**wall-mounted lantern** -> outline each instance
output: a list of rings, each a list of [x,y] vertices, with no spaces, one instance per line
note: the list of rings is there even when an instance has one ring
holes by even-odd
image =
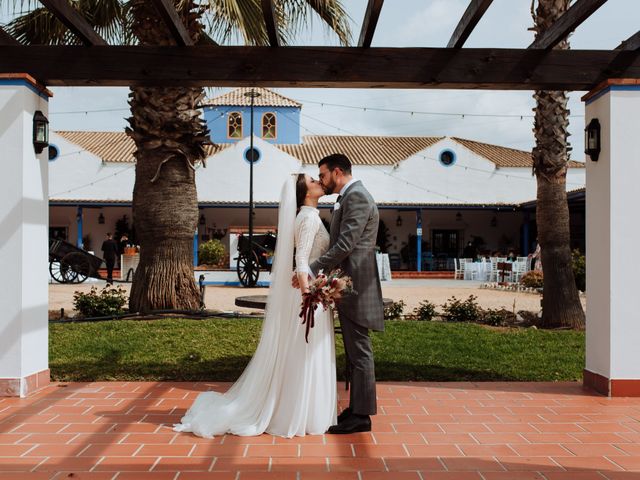
[[[205,214],[201,214],[199,220],[199,224],[201,225],[205,225],[206,223],[206,219],[204,215]]]
[[[105,218],[103,214],[104,213],[100,213],[98,217],[98,223],[101,224],[105,224]]]
[[[462,219],[463,217],[461,212],[457,212],[455,218],[456,216],[456,221],[462,221]]]
[[[399,227],[401,227],[403,222],[401,217],[399,214],[396,221],[396,226]]]
[[[589,156],[592,161],[598,161],[599,156],[601,149],[601,127],[599,122],[597,118],[593,118],[590,122],[585,129],[585,154],[589,155]]]
[[[490,226],[493,227],[497,227],[497,215],[496,217],[495,213],[490,222]]]
[[[49,144],[49,122],[46,116],[39,110],[34,113],[33,120],[33,142],[35,153],[40,154]]]

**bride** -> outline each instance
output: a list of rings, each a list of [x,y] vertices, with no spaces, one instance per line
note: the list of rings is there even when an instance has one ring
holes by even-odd
[[[328,427],[336,423],[337,395],[333,322],[330,312],[318,308],[315,313],[315,325],[309,335],[309,343],[305,343],[305,327],[300,320],[301,292],[308,289],[308,265],[328,249],[329,235],[321,221],[317,207],[318,199],[325,194],[320,183],[305,174],[295,174],[283,186],[279,205],[277,242],[271,276],[271,282],[260,341],[253,357],[240,377],[226,393],[204,392],[199,395],[174,430],[181,432],[191,432],[204,438],[229,433],[244,436],[258,435],[265,433],[286,437],[325,433]],[[293,269],[294,247],[297,274],[301,290],[291,287],[291,273]]]

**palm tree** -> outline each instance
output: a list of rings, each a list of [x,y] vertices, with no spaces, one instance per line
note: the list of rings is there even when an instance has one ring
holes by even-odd
[[[143,312],[151,310],[177,309],[194,310],[199,307],[199,294],[194,280],[192,244],[198,218],[198,212],[194,165],[205,158],[205,147],[208,142],[208,130],[197,107],[204,96],[204,88],[184,88],[132,87],[129,96],[131,111],[127,132],[136,144],[136,176],[133,194],[133,221],[141,249],[140,262],[134,277],[130,298],[130,310]],[[205,41],[203,34],[208,30],[215,40],[224,42],[234,35],[242,37],[247,44],[268,45],[268,37],[263,18],[261,0],[174,0],[174,4],[194,43]],[[151,2],[143,0],[72,0],[73,5],[109,42],[148,45],[171,45],[175,42]],[[282,0],[276,3],[277,24],[282,42],[287,43],[306,22],[310,10],[316,13],[335,33],[342,44],[350,42],[348,18],[339,0]],[[38,7],[35,1],[18,2],[28,11],[8,24],[8,31],[16,38],[26,44],[67,44],[77,42],[64,26],[48,10]]]
[[[542,325],[546,327],[560,327],[583,328],[585,324],[585,317],[574,280],[570,247],[570,235],[569,212],[566,191],[566,177],[569,158],[568,151],[568,140],[569,111],[567,107],[568,97],[565,91],[536,91],[534,95],[536,102],[534,128],[536,143],[533,150],[533,166],[537,182],[537,199],[536,220],[544,270],[544,281],[542,305],[543,316]],[[536,36],[544,32],[569,8],[570,0],[539,0],[534,12],[534,1],[531,6]],[[569,42],[565,39],[553,48],[562,49],[569,49]]]

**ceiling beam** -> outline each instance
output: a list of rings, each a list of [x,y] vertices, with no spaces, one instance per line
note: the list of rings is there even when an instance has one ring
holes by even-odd
[[[491,4],[493,0],[471,0],[467,8],[452,35],[447,45],[448,48],[461,48],[468,38],[477,24]]]
[[[384,0],[369,0],[366,10],[358,42],[358,47],[365,47],[367,48],[371,46],[372,41],[377,24]]]
[[[190,36],[175,7],[175,6],[171,0],[152,0],[155,7],[171,33],[178,46],[192,46],[194,43]]]
[[[615,50],[640,50],[640,30],[626,40],[621,43]]]
[[[589,90],[604,78],[640,78],[640,56],[636,51],[492,49],[316,47],[242,47],[198,46],[190,47],[112,46],[87,48],[78,46],[0,46],[0,73],[26,72],[48,86],[125,86],[136,85],[159,86],[235,86],[373,88],[551,90]]]
[[[271,0],[262,0],[261,3],[269,41],[271,47],[278,47],[281,43],[277,26],[276,19],[277,18],[275,8],[275,3]]]
[[[107,45],[106,41],[96,33],[92,26],[88,22],[76,9],[71,6],[67,0],[40,0],[41,3],[55,16],[73,33],[87,46],[102,45]]]
[[[12,46],[16,46],[21,45],[17,40],[3,29],[0,26],[0,45]]]
[[[528,47],[531,49],[551,49],[564,39],[608,0],[576,0],[576,2],[553,23],[546,31],[539,35],[533,43]]]

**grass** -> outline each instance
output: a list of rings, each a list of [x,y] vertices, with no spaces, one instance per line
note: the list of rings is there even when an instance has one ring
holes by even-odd
[[[50,324],[50,366],[53,380],[61,381],[139,380],[202,380],[235,381],[252,356],[260,336],[261,320],[249,319],[209,319],[205,320],[164,319],[155,321],[124,320],[90,323]],[[550,331],[530,329],[496,329],[473,324],[405,321],[387,321],[385,333],[372,334],[376,366],[376,379],[390,381],[552,381],[580,379],[584,363],[584,331]],[[341,378],[344,362],[343,341],[337,338],[338,373]]]

